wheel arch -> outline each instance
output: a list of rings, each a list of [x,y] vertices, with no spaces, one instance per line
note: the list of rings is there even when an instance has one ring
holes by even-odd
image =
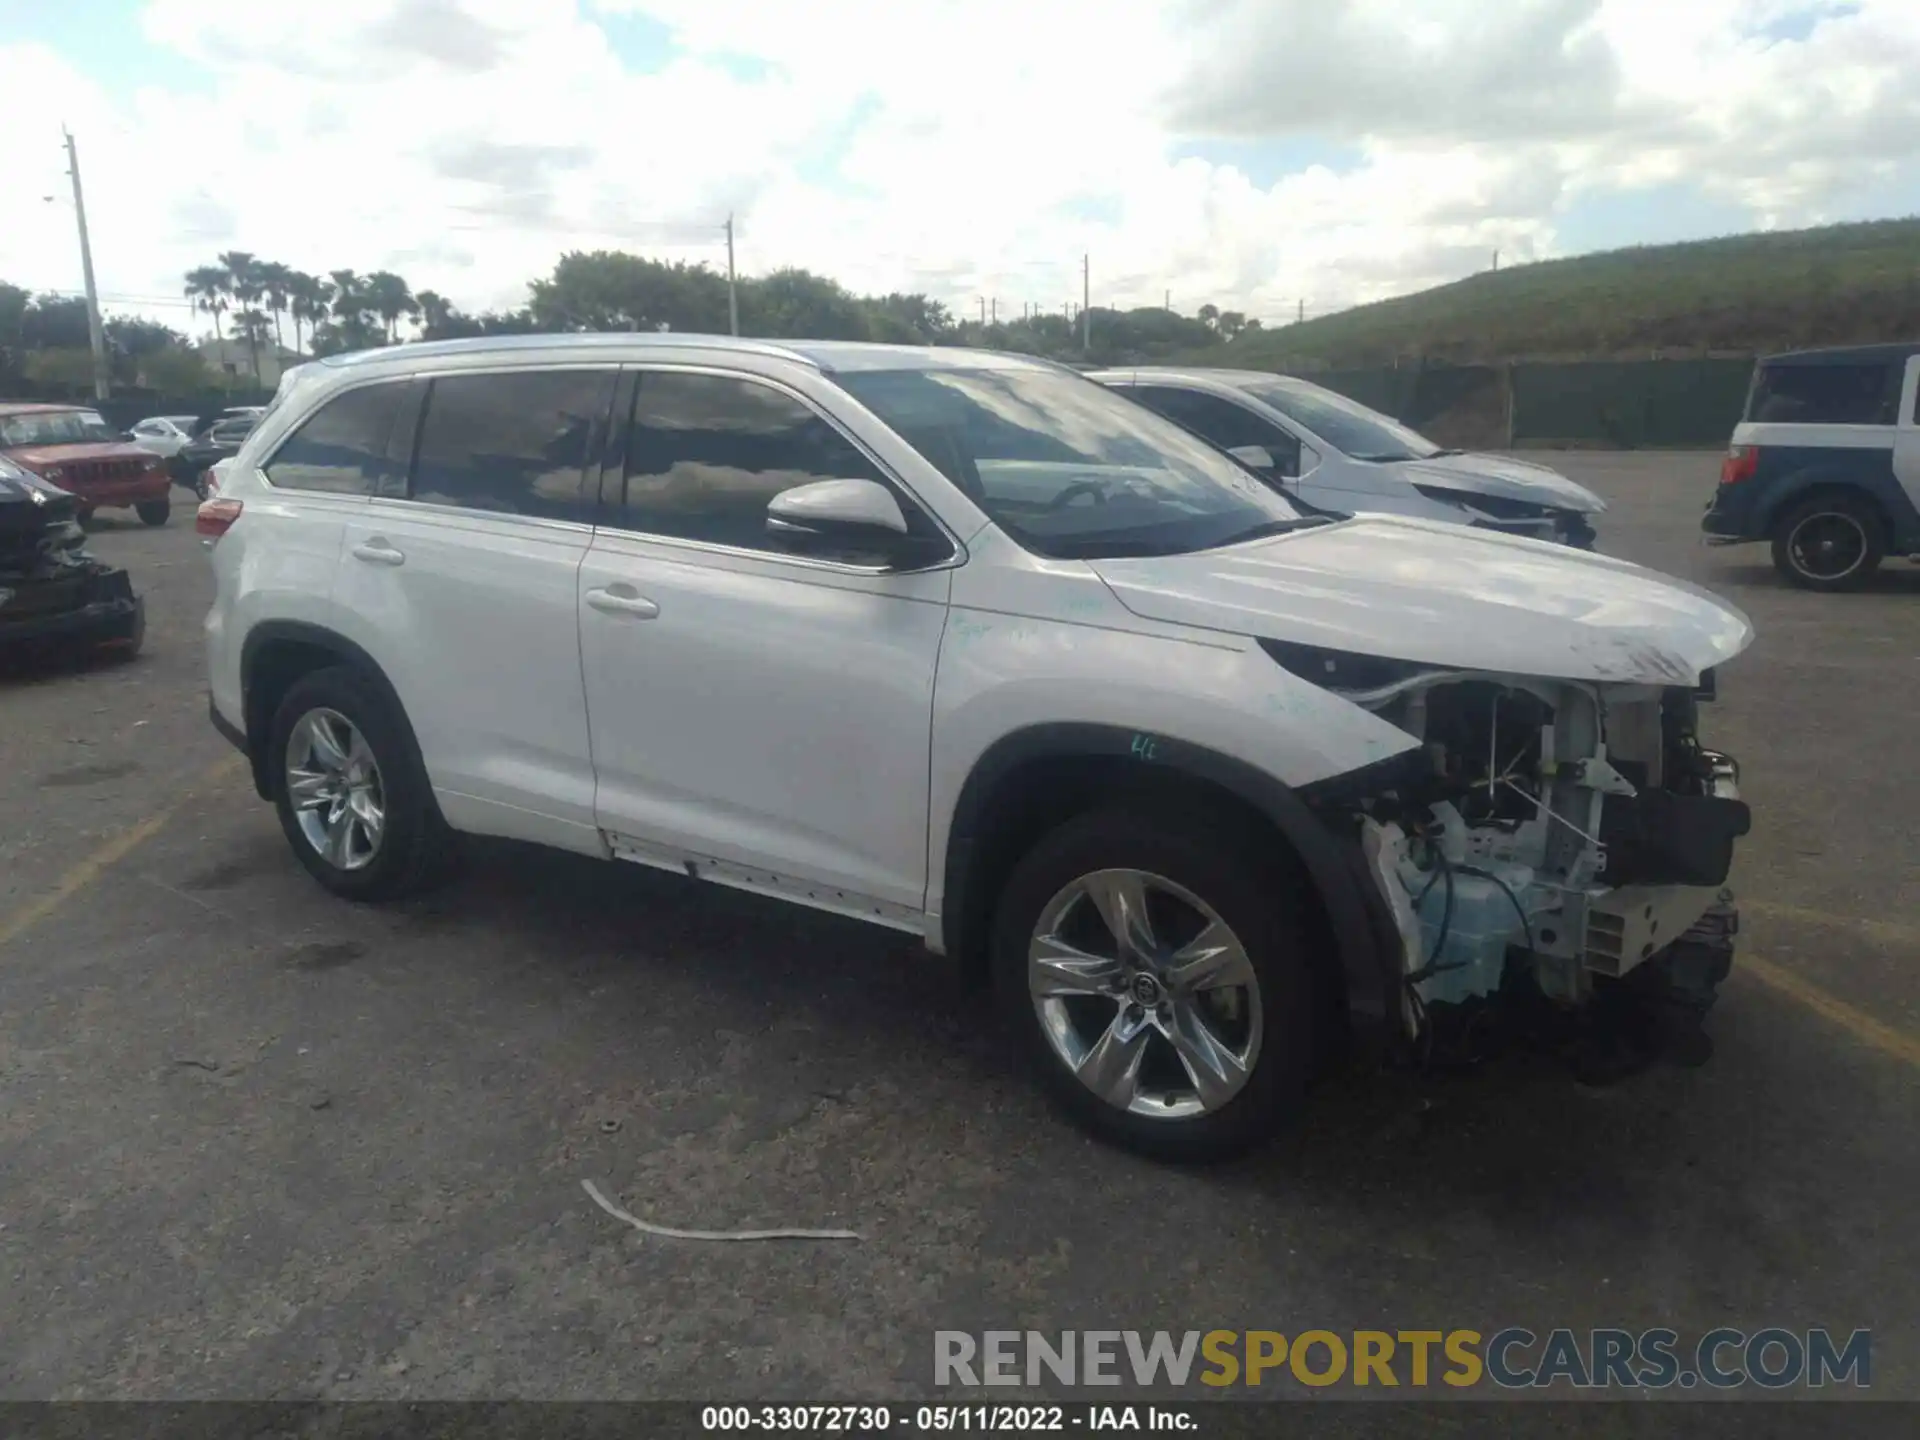
[[[1885,483],[1864,477],[1856,468],[1826,464],[1815,464],[1793,471],[1770,490],[1756,516],[1754,529],[1761,538],[1776,539],[1782,522],[1812,498],[1825,494],[1845,494],[1868,506],[1878,515],[1889,543],[1911,535],[1920,524],[1920,515],[1912,515],[1913,507],[1888,472]],[[1905,504],[1903,508],[1894,499],[1895,492]]]
[[[264,800],[273,797],[266,761],[273,716],[287,690],[303,676],[336,665],[348,666],[377,688],[396,714],[412,759],[422,775],[428,774],[408,713],[389,677],[375,659],[359,644],[326,627],[302,621],[266,620],[250,629],[241,648],[241,678],[244,736],[256,791]]]
[[[1050,723],[1026,728],[1003,737],[981,755],[962,786],[949,823],[940,920],[942,945],[972,979],[985,977],[994,896],[1027,844],[1080,809],[1132,795],[1199,794],[1215,807],[1228,807],[1258,822],[1297,863],[1315,899],[1333,964],[1317,959],[1351,1039],[1375,1052],[1393,1043],[1400,1005],[1398,934],[1365,869],[1358,844],[1317,811],[1313,802],[1345,793],[1345,775],[1327,783],[1332,789],[1298,791],[1252,765],[1204,746],[1121,727],[1082,723]]]

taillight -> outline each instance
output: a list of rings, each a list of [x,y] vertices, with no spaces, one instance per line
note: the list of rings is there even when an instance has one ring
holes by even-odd
[[[214,498],[201,503],[197,511],[195,525],[196,533],[215,541],[222,537],[239,517],[243,508],[242,502],[237,500]]]
[[[1756,474],[1759,458],[1759,446],[1736,446],[1731,449],[1723,459],[1720,480],[1721,485],[1732,485],[1752,478]]]

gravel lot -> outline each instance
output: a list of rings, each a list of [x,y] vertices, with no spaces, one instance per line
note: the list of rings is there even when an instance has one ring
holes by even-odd
[[[1610,1090],[1584,1090],[1548,1062],[1509,1058],[1468,1077],[1383,1076],[1330,1082],[1301,1132],[1228,1170],[1172,1172],[1099,1147],[1060,1123],[1009,1066],[980,1003],[907,939],[639,869],[497,846],[430,900],[379,910],[332,901],[304,875],[206,715],[199,631],[212,583],[184,512],[161,532],[103,516],[95,549],[132,569],[150,604],[147,652],[134,664],[0,682],[0,1395],[34,1397],[916,1397],[931,1391],[931,1330],[941,1328],[1301,1328],[1872,1327],[1875,1394],[1920,1398],[1914,1197],[1920,1190],[1920,881],[1910,841],[1920,809],[1920,569],[1897,562],[1869,594],[1823,598],[1778,584],[1761,548],[1709,552],[1694,540],[1715,456],[1556,456],[1611,501],[1601,548],[1703,581],[1748,610],[1761,638],[1724,676],[1707,735],[1740,758],[1757,820],[1738,862],[1744,957],[1710,1022],[1718,1053],[1704,1069],[1659,1068]],[[860,1243],[696,1244],[641,1238],[592,1206],[583,1178],[663,1224],[851,1226]]]

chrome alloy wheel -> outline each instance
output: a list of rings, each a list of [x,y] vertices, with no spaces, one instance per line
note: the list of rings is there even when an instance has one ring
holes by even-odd
[[[1035,1010],[1053,1051],[1087,1088],[1117,1109],[1152,1118],[1185,1119],[1220,1110],[1242,1090],[1257,1063],[1262,1035],[1262,1010],[1257,976],[1240,940],[1204,901],[1166,878],[1133,869],[1111,869],[1084,875],[1059,891],[1041,911],[1028,948],[1028,983]]]
[[[299,828],[314,850],[333,867],[347,871],[361,870],[377,856],[385,829],[385,797],[381,773],[370,748],[355,725],[336,710],[318,707],[303,714],[290,731],[285,760],[287,794]]]

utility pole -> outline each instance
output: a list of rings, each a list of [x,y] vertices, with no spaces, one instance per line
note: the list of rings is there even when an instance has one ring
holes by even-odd
[[[1493,251],[1492,260],[1492,270],[1497,273],[1499,268],[1499,262],[1500,252],[1497,248]]]
[[[990,301],[991,318],[991,322],[997,325],[997,297],[993,297]]]
[[[980,324],[984,327],[987,322],[987,300],[985,296],[980,296],[978,299],[979,306]]]
[[[1297,315],[1296,323],[1304,323],[1305,301],[1302,297],[1298,302]]]
[[[79,163],[73,135],[63,127],[63,131],[77,219],[93,363],[95,398],[104,401],[110,396],[110,373],[90,247]]]
[[[1083,254],[1082,340],[1084,351],[1090,353],[1090,255]]]
[[[1172,310],[1171,301],[1171,294],[1170,288],[1165,291],[1164,307],[1170,314]]]
[[[728,292],[729,308],[730,332],[736,338],[739,334],[739,326],[734,249],[734,216],[730,212],[726,224]]]

